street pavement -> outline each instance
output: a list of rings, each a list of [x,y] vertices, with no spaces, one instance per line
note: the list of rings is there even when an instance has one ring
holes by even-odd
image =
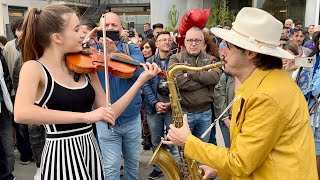
[[[19,153],[15,150],[16,156],[15,166],[15,170],[13,173],[16,177],[17,180],[33,180],[33,177],[36,171],[36,166],[34,162],[29,163],[31,164],[25,165],[21,165],[20,162],[19,157]],[[153,168],[152,166],[148,167],[147,166],[150,159],[152,155],[152,151],[146,151],[141,148],[140,152],[141,156],[140,158],[139,175],[139,180],[146,180],[148,179],[148,175],[152,172]],[[216,129],[217,130],[217,134],[216,136],[218,145],[220,146],[224,146],[223,138],[222,137],[220,127],[219,129],[219,125]],[[167,179],[163,176],[158,179],[159,180],[164,180]],[[123,176],[121,179],[123,180]]]

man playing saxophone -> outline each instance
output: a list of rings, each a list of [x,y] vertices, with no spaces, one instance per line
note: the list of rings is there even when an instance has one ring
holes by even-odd
[[[226,41],[226,48],[223,49],[222,54],[226,63],[224,67],[225,72],[238,78],[242,84],[235,92],[235,99],[232,110],[232,117],[230,127],[231,148],[225,148],[205,143],[193,136],[190,132],[186,114],[181,128],[176,128],[171,124],[168,136],[169,141],[163,141],[164,144],[173,144],[184,147],[185,156],[206,165],[200,167],[205,171],[205,179],[217,173],[221,180],[229,180],[232,176],[232,180],[255,179],[271,180],[275,179],[280,180],[288,179],[292,180],[299,179],[317,180],[317,174],[315,156],[315,148],[312,131],[309,120],[308,107],[303,95],[295,83],[282,68],[281,58],[294,59],[292,55],[276,46],[278,46],[282,28],[282,23],[266,12],[255,8],[243,8],[238,14],[231,30],[212,28],[213,33]]]

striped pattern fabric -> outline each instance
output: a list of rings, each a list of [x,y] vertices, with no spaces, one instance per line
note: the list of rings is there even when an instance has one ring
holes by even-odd
[[[68,137],[61,137],[47,138],[43,151],[41,165],[42,173],[41,180],[47,180],[51,179],[54,180],[93,180],[104,180],[103,171],[100,163],[100,156],[97,151],[98,147],[96,140],[92,132],[92,127],[90,127],[88,132],[84,134]]]
[[[93,133],[92,124],[82,124],[56,124],[44,125],[47,135],[45,145],[42,153],[41,164],[41,180],[104,180],[104,175],[99,147]],[[41,64],[46,75],[46,81],[45,90],[40,100],[36,101],[35,104],[43,108],[61,110],[67,110],[75,112],[86,112],[91,110],[92,102],[94,99],[94,91],[89,81],[88,77],[86,77],[87,84],[83,87],[79,88],[69,88],[61,85],[53,79],[45,65]],[[72,102],[76,96],[82,97],[80,102]]]

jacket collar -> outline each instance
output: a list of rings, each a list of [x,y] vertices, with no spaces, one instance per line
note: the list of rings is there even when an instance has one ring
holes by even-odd
[[[192,65],[193,66],[198,64],[198,62],[196,62],[197,60],[200,61],[204,59],[205,59],[205,53],[203,51],[199,51],[201,52],[196,56],[193,56],[188,53],[187,50],[183,51],[182,54],[184,56],[182,56],[184,60],[184,63],[186,63],[186,62]],[[191,61],[193,62],[190,62]]]
[[[242,99],[247,100],[253,93],[258,87],[261,83],[264,78],[271,72],[274,70],[262,70],[257,68],[249,77],[235,92],[238,99]]]

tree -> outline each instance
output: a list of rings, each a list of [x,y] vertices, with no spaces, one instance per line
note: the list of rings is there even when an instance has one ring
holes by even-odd
[[[177,5],[173,4],[168,14],[168,18],[169,18],[170,25],[165,28],[166,31],[168,32],[172,32],[174,31],[178,21],[179,13],[176,8],[176,6]]]
[[[225,24],[231,25],[231,24],[235,19],[236,13],[238,13],[234,10],[229,11],[228,2],[227,0],[214,0],[209,17],[206,27],[211,28],[211,27],[215,27],[219,25],[227,25]]]

